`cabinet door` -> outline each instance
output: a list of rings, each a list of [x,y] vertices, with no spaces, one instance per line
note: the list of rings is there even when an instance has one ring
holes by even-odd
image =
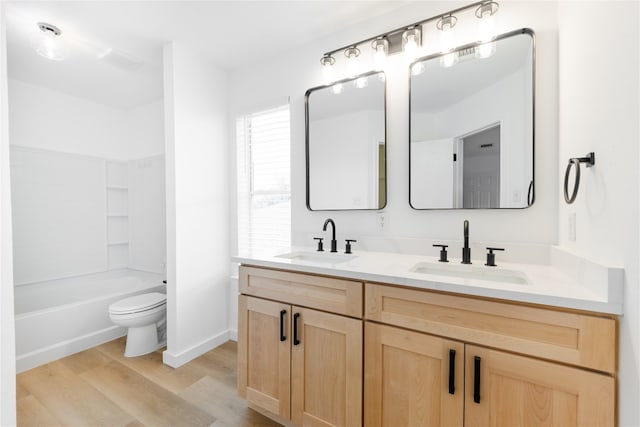
[[[615,407],[615,382],[613,377],[580,369],[474,346],[466,345],[465,426],[513,426],[517,425],[538,426],[613,426]]]
[[[364,425],[372,426],[463,426],[464,365],[464,347],[462,343],[393,327],[366,322],[365,329],[365,404]]]
[[[238,388],[239,394],[250,402],[285,419],[290,419],[290,329],[291,307],[285,304],[239,295],[238,346]]]
[[[338,315],[293,306],[292,359],[292,420],[296,425],[309,426],[359,426],[362,422],[362,321]]]

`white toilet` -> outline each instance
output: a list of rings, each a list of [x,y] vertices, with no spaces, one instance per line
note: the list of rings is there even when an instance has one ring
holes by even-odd
[[[114,324],[128,328],[125,352],[125,357],[134,357],[150,353],[165,345],[166,341],[166,294],[155,292],[132,296],[109,305],[109,316]]]

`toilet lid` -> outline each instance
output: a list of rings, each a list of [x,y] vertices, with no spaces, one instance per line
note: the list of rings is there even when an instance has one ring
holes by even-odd
[[[115,302],[109,306],[109,312],[114,313],[131,313],[155,308],[166,303],[166,295],[158,292],[151,293],[148,293],[137,295]]]

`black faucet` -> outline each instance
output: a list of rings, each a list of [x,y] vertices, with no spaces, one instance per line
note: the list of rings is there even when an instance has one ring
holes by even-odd
[[[326,231],[328,223],[332,225],[332,233],[331,248],[330,252],[337,252],[336,230],[335,224],[333,220],[329,218],[325,222],[323,227],[323,231]]]
[[[470,257],[471,253],[469,245],[469,221],[465,219],[464,224],[464,246],[462,250],[462,264],[471,264],[471,260]]]

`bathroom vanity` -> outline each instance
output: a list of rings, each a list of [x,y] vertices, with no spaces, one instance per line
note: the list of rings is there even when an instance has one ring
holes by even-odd
[[[386,426],[415,425],[614,425],[616,418],[617,315],[622,314],[620,270],[603,268],[600,284],[578,284],[555,266],[509,265],[494,268],[477,265],[441,264],[431,257],[363,252],[350,256],[301,250],[273,257],[236,257],[239,263],[238,390],[251,407],[286,425]],[[597,266],[577,266],[598,275]]]

